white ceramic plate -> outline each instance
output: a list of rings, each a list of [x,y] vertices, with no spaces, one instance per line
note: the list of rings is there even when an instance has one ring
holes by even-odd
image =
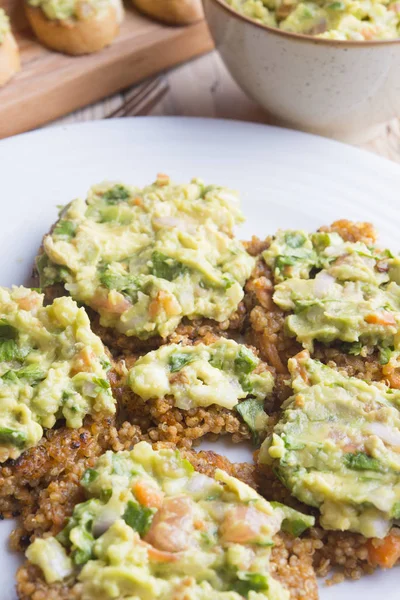
[[[29,281],[33,260],[42,236],[57,217],[56,205],[64,204],[79,195],[84,195],[91,184],[107,179],[142,185],[153,180],[157,172],[169,173],[176,181],[186,181],[194,176],[237,189],[241,192],[247,221],[239,235],[244,239],[253,234],[264,236],[280,227],[297,227],[311,230],[339,218],[374,221],[381,233],[382,241],[398,251],[400,167],[367,153],[325,139],[291,131],[259,125],[225,121],[176,118],[135,118],[48,129],[0,142],[1,219],[0,226],[0,285],[22,284]],[[329,588],[321,584],[321,600],[374,600],[378,597],[394,600],[399,598],[398,568],[386,573],[380,572],[354,583],[347,583]],[[0,600],[15,600],[13,575],[19,560],[7,551],[7,536],[11,528],[11,522],[2,522],[0,526]],[[248,460],[250,456],[248,447],[217,445],[234,460]]]

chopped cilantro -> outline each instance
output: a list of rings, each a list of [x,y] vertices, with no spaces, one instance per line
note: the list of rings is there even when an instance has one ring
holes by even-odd
[[[105,379],[97,377],[93,377],[93,381],[99,389],[99,391],[104,390],[108,390],[110,387],[110,383]]]
[[[7,340],[14,339],[17,337],[18,331],[17,329],[8,323],[6,319],[0,319],[0,340]]]
[[[67,220],[60,220],[56,225],[53,232],[54,236],[62,238],[69,240],[75,236],[77,226],[73,221]]]
[[[393,350],[389,347],[384,347],[386,348],[380,348],[379,351],[380,355],[379,360],[381,365],[385,365],[389,363],[392,353]]]
[[[282,531],[290,534],[295,538],[299,537],[305,530],[309,528],[309,526],[304,520],[300,519],[284,519],[281,526]]]
[[[133,501],[129,501],[126,509],[122,517],[127,524],[128,525],[142,536],[147,532],[150,527],[153,516],[154,513],[152,509],[143,506]]]
[[[93,482],[98,478],[99,474],[99,472],[94,469],[90,468],[87,468],[82,477],[80,482],[83,487],[87,486]]]
[[[20,361],[27,355],[19,347],[17,343],[14,339],[0,339],[0,362]]]
[[[104,489],[106,490],[101,490],[100,495],[100,500],[106,504],[111,497],[112,495],[112,489]]]
[[[151,263],[152,261],[151,274],[156,277],[170,281],[174,280],[175,278],[184,273],[187,269],[183,264],[171,258],[160,252],[156,251],[152,253]]]
[[[258,358],[254,354],[251,350],[245,347],[241,347],[236,358],[234,363],[235,367],[235,371],[238,373],[247,374],[251,373],[257,366],[259,362]]]
[[[299,450],[304,448],[305,444],[294,439],[290,436],[286,435],[284,439],[284,443],[285,447],[289,450]]]
[[[124,274],[113,271],[110,266],[106,266],[102,271],[99,278],[102,284],[109,289],[118,291],[127,295],[135,302],[137,298],[137,294],[139,289],[137,278],[129,273]]]
[[[393,507],[392,512],[392,518],[396,520],[399,520],[400,518],[400,502],[396,502]]]
[[[245,573],[238,573],[238,579],[233,585],[235,591],[246,598],[247,598],[250,591],[260,592],[261,591],[268,591],[269,588],[268,579],[266,576],[259,573],[252,573],[249,572]]]
[[[214,185],[207,185],[209,186],[204,186],[203,189],[202,189],[199,197],[201,198],[205,198],[205,197],[208,193],[214,189],[219,189]]]
[[[343,458],[344,463],[347,468],[358,471],[363,470],[380,471],[382,470],[382,466],[379,460],[370,456],[363,452],[354,453],[346,453]]]
[[[305,235],[303,233],[294,231],[288,231],[285,235],[285,241],[288,246],[292,248],[298,248],[302,246],[303,246],[307,239]]]
[[[253,390],[253,386],[250,381],[247,375],[243,375],[239,378],[239,382],[244,392],[247,392],[247,394],[251,394]]]
[[[252,433],[254,443],[257,444],[259,443],[259,427],[257,427],[257,422],[262,415],[266,415],[264,411],[264,406],[263,401],[257,400],[254,398],[250,398],[239,403],[235,407],[236,411],[239,413],[243,420],[248,426]]]
[[[291,266],[295,265],[296,261],[298,258],[294,256],[284,255],[278,255],[275,262],[275,267],[280,270],[285,270],[283,269],[287,266]]]
[[[169,357],[169,364],[170,372],[174,373],[181,370],[185,366],[194,360],[194,357],[192,353],[176,352]]]
[[[120,203],[122,201],[126,201],[130,196],[129,192],[122,184],[118,184],[106,191],[102,196],[102,197],[107,203],[111,205]]]
[[[348,353],[352,355],[360,355],[361,351],[362,351],[363,345],[361,342],[353,342],[348,345]]]
[[[37,365],[32,364],[24,367],[15,372],[16,377],[21,380],[23,380],[30,385],[34,385],[45,379],[47,375],[44,371],[40,369]]]
[[[19,448],[23,447],[26,443],[27,437],[26,433],[22,431],[18,431],[7,427],[0,427],[0,444],[10,444]]]

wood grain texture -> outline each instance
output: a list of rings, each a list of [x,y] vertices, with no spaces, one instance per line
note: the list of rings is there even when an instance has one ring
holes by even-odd
[[[133,8],[127,7],[125,19],[119,36],[111,46],[96,54],[79,57],[69,57],[48,50],[36,42],[25,21],[20,0],[0,0],[1,5],[8,9],[22,57],[22,70],[9,84],[0,90],[0,138],[32,129],[121,90],[147,77],[212,49],[212,42],[204,21],[185,27],[169,27],[151,21],[135,12]]]

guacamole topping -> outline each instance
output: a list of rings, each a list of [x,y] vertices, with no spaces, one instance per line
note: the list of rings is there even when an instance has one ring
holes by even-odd
[[[167,176],[159,176],[154,184],[141,189],[118,184],[105,184],[91,188],[87,201],[75,200],[65,208],[53,232],[44,238],[44,252],[37,261],[43,287],[62,281],[73,298],[83,302],[99,312],[101,325],[116,328],[120,333],[145,339],[158,334],[165,337],[175,330],[182,318],[206,317],[221,322],[227,320],[236,309],[243,296],[243,286],[254,265],[254,258],[247,254],[242,244],[232,237],[234,225],[243,220],[236,196],[226,189],[215,186],[206,186],[197,179],[186,185],[173,185]]]
[[[321,510],[321,525],[327,529],[348,530],[360,533],[367,537],[384,538],[394,521],[400,520],[400,391],[389,388],[382,383],[370,384],[357,378],[346,376],[311,358],[306,350],[288,361],[294,395],[283,404],[283,416],[274,429],[273,435],[265,440],[260,452],[260,462],[273,465],[280,479],[298,499]]]
[[[302,231],[278,231],[270,247],[263,254],[263,258],[272,271],[276,283],[273,300],[282,310],[293,312],[286,319],[287,332],[311,351],[315,340],[327,343],[337,340],[359,345],[359,354],[362,344],[387,348],[397,346],[400,321],[400,261],[387,250],[379,250],[361,243],[346,242],[336,233],[320,233],[308,234]]]
[[[175,406],[184,410],[215,404],[231,410],[236,406],[254,434],[264,431],[267,417],[264,411],[264,401],[267,395],[271,393],[274,383],[273,377],[266,367],[250,349],[232,340],[221,339],[214,343],[207,345],[201,343],[193,346],[185,346],[176,344],[166,345],[139,358],[129,373],[129,383],[133,391],[145,401],[166,396],[173,397]],[[248,399],[240,410],[238,402],[246,398]]]
[[[0,288],[0,462],[17,457],[26,449],[37,444],[43,435],[43,428],[52,428],[58,418],[64,418],[68,427],[79,428],[85,415],[102,413],[111,414],[116,410],[107,377],[109,365],[101,340],[91,331],[88,316],[83,308],[79,308],[71,298],[58,298],[50,305],[43,308],[43,295],[24,287],[13,287],[12,289]]]
[[[107,9],[114,4],[113,0],[27,0],[30,6],[42,8],[41,9],[48,19],[53,20],[86,20],[92,18],[97,14]]]
[[[398,0],[368,0],[361,2],[354,0],[330,0],[308,1],[303,2],[298,0],[226,0],[227,4],[246,16],[262,24],[293,33],[310,35],[323,38],[338,40],[352,40],[356,41],[393,39],[400,36],[400,13]]]
[[[107,452],[83,476],[81,482],[88,500],[76,506],[72,516],[58,536],[35,540],[26,553],[29,560],[41,568],[48,583],[76,578],[83,584],[82,596],[86,600],[102,600],[121,599],[154,600],[159,599],[212,600],[289,600],[289,593],[269,572],[269,560],[274,535],[282,528],[288,531],[295,529],[298,535],[314,523],[314,519],[279,504],[270,504],[247,485],[217,469],[215,479],[195,472],[191,464],[176,451],[169,449],[155,451],[145,442],[141,442],[130,452]]]
[[[10,31],[10,25],[9,18],[5,12],[4,9],[0,8],[0,45],[4,40],[5,35],[9,33]]]

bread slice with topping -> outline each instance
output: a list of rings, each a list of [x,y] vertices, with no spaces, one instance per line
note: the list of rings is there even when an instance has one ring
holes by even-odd
[[[123,19],[123,8],[121,0],[72,0],[68,2],[62,2],[62,0],[26,0],[25,8],[28,19],[35,34],[41,43],[54,50],[71,55],[82,55],[96,52],[111,44],[118,34],[120,24]]]

